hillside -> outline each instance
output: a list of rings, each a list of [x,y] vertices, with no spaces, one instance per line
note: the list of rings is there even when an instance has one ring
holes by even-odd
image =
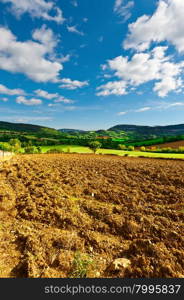
[[[175,125],[161,126],[146,126],[132,125],[128,125],[124,124],[126,125],[117,125],[108,129],[108,131],[112,131],[119,132],[123,131],[130,135],[146,137],[160,136],[175,136],[184,134],[184,124]]]
[[[0,121],[0,133],[9,132],[14,132],[22,134],[27,133],[39,136],[50,136],[59,135],[59,131],[58,131],[55,129],[37,125],[20,123],[13,123]]]
[[[142,140],[155,138],[162,137],[175,136],[184,135],[184,124],[175,125],[161,126],[151,126],[131,125],[125,124],[121,125],[121,124],[110,128],[106,130],[105,129],[101,129],[94,131],[88,131],[73,129],[59,129],[60,132],[75,135],[79,135],[77,134],[88,136],[86,135],[101,136],[105,136],[113,138],[122,138],[126,140]]]
[[[126,124],[122,125],[117,125],[106,130],[101,129],[94,131],[89,131],[74,129],[69,129],[65,128],[57,130],[56,129],[38,125],[18,123],[13,123],[0,121],[0,136],[4,136],[6,134],[12,135],[16,134],[23,136],[27,135],[36,137],[37,138],[66,138],[71,135],[77,138],[87,138],[92,139],[99,138],[104,137],[102,138],[120,139],[126,141],[131,141],[133,142],[165,137],[176,137],[175,141],[176,140],[184,139],[180,136],[184,135],[184,124],[163,126],[146,126],[130,125]]]
[[[17,123],[13,123],[0,121],[0,130],[9,131],[27,132],[37,132],[47,127],[42,126],[29,124]]]
[[[70,129],[64,128],[62,129],[58,129],[58,131],[65,133],[83,133],[87,131],[76,129]]]

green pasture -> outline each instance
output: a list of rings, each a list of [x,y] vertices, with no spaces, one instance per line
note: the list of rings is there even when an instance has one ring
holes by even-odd
[[[145,157],[166,158],[184,159],[184,154],[166,153],[155,153],[136,151],[127,151],[108,149],[99,149],[98,151],[97,149],[97,154],[114,154],[118,155],[123,156],[126,154],[128,154],[128,156],[135,157],[141,156]],[[82,153],[92,153],[92,152],[88,147],[84,147],[75,145],[58,145],[54,146],[41,146],[42,152],[42,153],[46,153],[48,150],[52,149],[56,149],[61,150],[65,152],[69,152],[68,150],[70,149],[70,152]]]

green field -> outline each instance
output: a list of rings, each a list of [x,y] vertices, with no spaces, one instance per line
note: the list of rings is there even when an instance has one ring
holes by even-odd
[[[184,154],[166,153],[155,153],[136,151],[128,151],[105,149],[99,149],[97,152],[97,154],[101,153],[102,154],[114,154],[118,155],[123,156],[126,154],[133,157],[142,156],[146,157],[165,158],[173,158],[178,159],[176,158],[183,159],[184,159]],[[41,149],[42,149],[42,153],[46,153],[48,150],[52,149],[56,149],[61,150],[67,152],[69,148],[70,150],[70,152],[83,153],[92,153],[92,151],[87,147],[78,146],[72,145],[58,145],[54,146],[42,146]]]

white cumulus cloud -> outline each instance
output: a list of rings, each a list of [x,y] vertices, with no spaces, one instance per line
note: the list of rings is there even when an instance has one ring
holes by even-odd
[[[54,21],[58,23],[63,23],[65,20],[63,16],[62,10],[60,8],[56,6],[54,1],[36,0],[0,0],[0,2],[6,3],[10,3],[11,5],[11,10],[13,14],[17,17],[21,17],[20,16],[25,13],[29,13],[33,18],[40,18],[44,19],[48,21]]]
[[[21,104],[23,104],[29,106],[39,105],[42,104],[42,100],[35,98],[28,99],[23,96],[20,96],[16,98],[16,103]]]
[[[97,92],[97,96],[105,96],[114,95],[118,95],[118,96],[127,94],[126,87],[127,89],[127,83],[125,81],[121,80],[119,81],[111,81],[105,84],[98,87],[97,90],[99,90],[99,92]]]
[[[12,96],[17,95],[25,95],[25,92],[21,89],[10,89],[5,86],[1,84],[0,85],[0,94],[8,95]]]
[[[72,80],[69,78],[64,78],[58,81],[62,83],[62,85],[60,85],[60,88],[63,88],[71,90],[75,90],[75,89],[84,87],[89,85],[88,81],[84,81]]]
[[[62,103],[69,104],[74,103],[74,101],[63,96],[59,96],[58,98],[53,101],[56,103]]]
[[[129,25],[129,33],[126,39],[123,44],[125,49],[130,49],[130,48],[141,51],[148,49],[152,42],[160,43],[161,42],[166,41],[174,45],[179,52],[184,52],[184,24],[183,20],[184,12],[184,0],[159,0],[157,8],[155,12],[151,16],[145,15],[142,16],[137,19],[136,22]]]
[[[44,90],[39,89],[34,91],[36,95],[42,98],[44,98],[50,100],[57,98],[59,96],[58,93],[48,93],[48,92]]]
[[[33,38],[40,42],[37,42],[30,40],[24,42],[18,41],[16,36],[8,29],[4,27],[0,27],[0,35],[1,39],[0,48],[0,69],[2,69],[14,73],[22,73],[31,79],[38,82],[47,82],[49,81],[56,82],[58,78],[60,72],[63,68],[62,64],[48,57],[53,54],[55,45],[56,45],[56,40],[52,31],[43,26],[41,29],[33,31]]]
[[[119,81],[112,82],[112,81],[97,88],[102,91],[97,95],[102,95],[107,96],[113,94],[118,95],[122,95],[127,93],[131,89],[147,82],[154,81],[154,91],[161,97],[165,97],[169,92],[173,91],[177,91],[182,88],[182,83],[181,74],[183,70],[184,66],[184,62],[174,63],[171,57],[166,55],[167,47],[159,47],[155,47],[152,51],[148,52],[138,53],[134,54],[130,60],[128,57],[120,56],[108,61],[105,70],[109,69],[112,73],[113,70],[115,76],[119,78]]]
[[[61,102],[67,104],[74,103],[74,101],[58,94],[59,93],[48,93],[48,92],[44,90],[39,89],[34,91],[36,95],[42,98],[44,98],[50,100],[54,100],[55,103],[59,103]]]

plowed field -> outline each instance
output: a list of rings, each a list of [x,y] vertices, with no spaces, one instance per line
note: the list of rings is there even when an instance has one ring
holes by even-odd
[[[169,142],[161,144],[151,145],[153,146],[147,146],[146,148],[156,147],[157,148],[167,148],[169,147],[174,149],[178,149],[180,147],[184,147],[184,140],[179,140],[181,141]],[[137,149],[139,149],[142,147],[137,147]]]
[[[97,155],[63,154],[19,156],[0,165],[0,277],[132,277],[184,277],[184,161],[177,161],[121,157]],[[112,268],[112,263],[118,258],[126,258],[131,263],[125,267]]]

